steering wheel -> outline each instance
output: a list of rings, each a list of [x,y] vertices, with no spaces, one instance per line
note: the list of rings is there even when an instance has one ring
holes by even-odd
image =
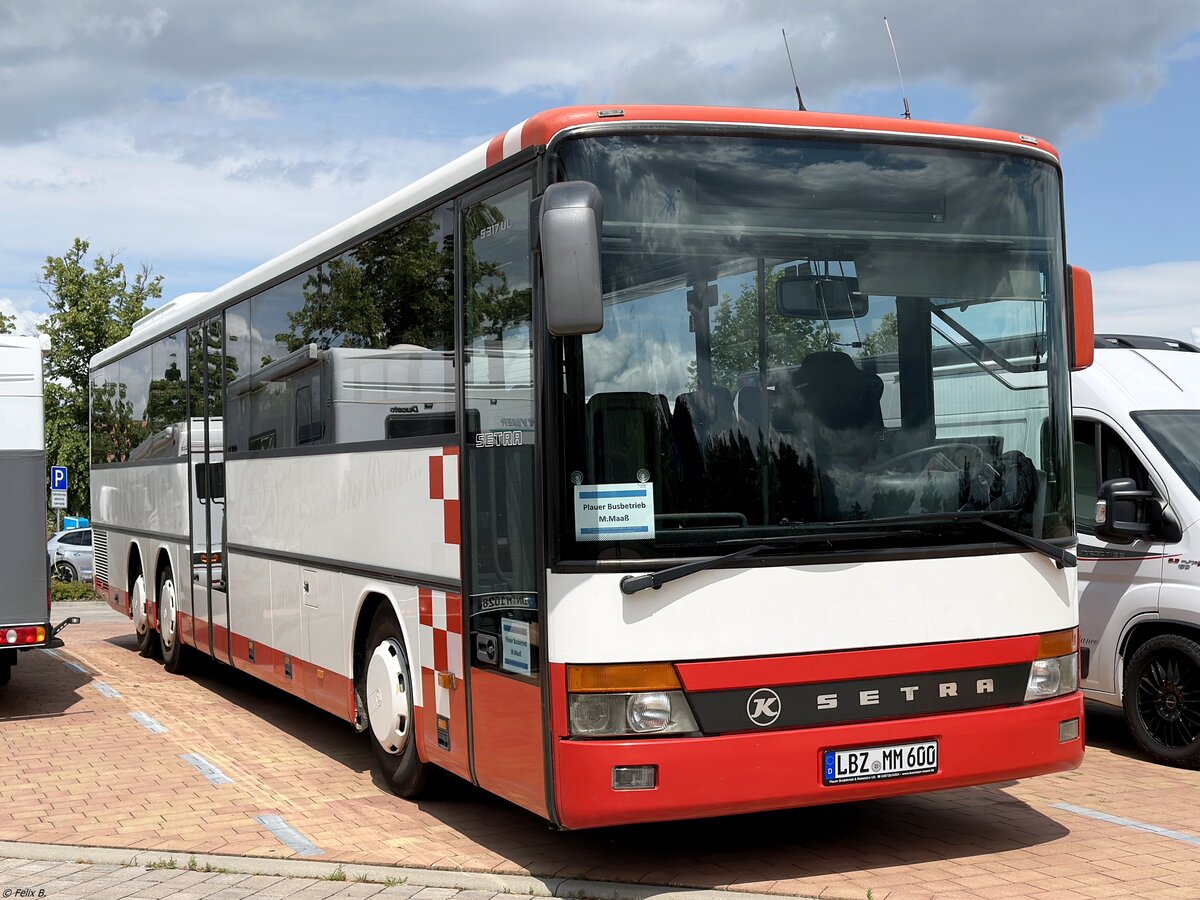
[[[947,454],[963,453],[974,463],[982,463],[985,458],[985,451],[977,444],[966,442],[948,442],[923,447],[901,453],[877,463],[873,468],[876,472],[909,472],[921,470],[956,472],[961,469],[960,463]],[[918,467],[914,464],[918,462],[923,463]]]

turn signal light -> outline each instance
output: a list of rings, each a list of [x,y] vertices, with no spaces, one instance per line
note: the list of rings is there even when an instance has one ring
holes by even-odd
[[[641,692],[652,691],[680,690],[681,685],[673,664],[667,663],[650,663],[646,664],[583,665],[572,665],[567,667],[567,684],[569,693]]]
[[[1063,656],[1077,652],[1079,647],[1078,629],[1073,628],[1061,631],[1040,634],[1035,659],[1042,659]]]

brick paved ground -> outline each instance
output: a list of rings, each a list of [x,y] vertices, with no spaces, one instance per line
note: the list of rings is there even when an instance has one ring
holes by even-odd
[[[0,702],[0,840],[283,857],[295,854],[253,817],[274,813],[322,851],[322,860],[736,889],[830,897],[916,898],[937,897],[1200,897],[1200,773],[1154,766],[1137,757],[1117,714],[1098,708],[1089,711],[1090,749],[1081,771],[1024,782],[899,799],[723,819],[556,834],[531,814],[463,785],[439,801],[406,802],[389,794],[372,779],[370,750],[345,724],[239,673],[217,667],[186,679],[167,676],[158,663],[138,657],[127,622],[103,617],[69,629],[58,659],[42,652],[25,654]],[[1174,836],[1094,820],[1054,807],[1061,802],[1176,832]],[[198,752],[233,781],[214,786],[180,756]],[[129,715],[144,711],[170,730],[154,735]],[[97,682],[115,689],[119,698],[102,694]]]

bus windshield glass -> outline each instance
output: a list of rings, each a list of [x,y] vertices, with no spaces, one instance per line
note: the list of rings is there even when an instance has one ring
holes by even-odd
[[[603,195],[602,270],[605,318],[601,332],[559,341],[563,377],[559,405],[559,556],[563,559],[660,559],[725,553],[746,541],[810,532],[871,532],[846,544],[857,550],[993,541],[977,527],[979,515],[1038,539],[1071,537],[1068,364],[1065,356],[1060,178],[1054,164],[1019,151],[771,136],[642,134],[581,137],[564,142],[558,150],[559,178],[593,182]],[[786,553],[828,552],[841,544],[779,541]]]

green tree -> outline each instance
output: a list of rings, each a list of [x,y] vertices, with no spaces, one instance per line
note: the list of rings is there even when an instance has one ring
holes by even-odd
[[[15,316],[10,316],[0,311],[0,334],[8,334],[13,332],[16,322]]]
[[[68,510],[90,515],[89,459],[88,366],[92,356],[128,335],[134,323],[149,311],[147,302],[161,297],[162,275],[154,275],[146,265],[130,278],[115,252],[94,257],[90,269],[85,265],[90,243],[77,237],[65,255],[47,257],[38,284],[48,300],[50,314],[41,328],[51,344],[44,360],[47,462],[68,467],[71,472]],[[113,406],[114,416],[122,403],[115,385],[112,397],[99,398]]]
[[[898,321],[895,311],[886,313],[882,316],[878,327],[863,338],[863,356],[877,356],[887,353],[895,353],[898,349]]]
[[[726,293],[717,306],[711,332],[713,382],[736,392],[740,375],[759,370],[759,310],[757,284],[751,282],[743,285],[736,298]],[[765,290],[765,311],[767,342],[767,367],[797,365],[811,352],[827,348],[840,339],[838,332],[831,332],[825,322],[781,314],[774,299],[776,282],[787,272],[782,269],[767,274]]]

